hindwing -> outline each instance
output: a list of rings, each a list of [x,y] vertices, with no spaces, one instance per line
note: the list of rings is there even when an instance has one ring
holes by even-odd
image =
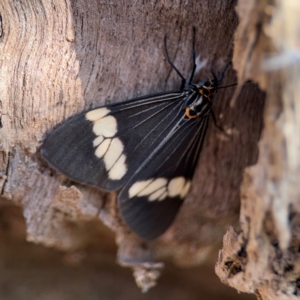
[[[190,190],[192,179],[207,128],[208,120],[208,114],[198,119],[190,119],[180,124],[172,134],[164,141],[161,144],[140,167],[134,175],[123,188],[118,198],[122,215],[126,222],[137,234],[146,239],[151,240],[162,234],[170,225],[174,219],[179,208]]]

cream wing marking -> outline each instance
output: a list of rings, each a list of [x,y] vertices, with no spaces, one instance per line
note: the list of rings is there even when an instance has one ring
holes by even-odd
[[[110,113],[110,110],[104,107],[102,108],[96,109],[88,112],[85,116],[87,120],[92,121],[92,122],[100,119],[104,117]]]
[[[167,191],[166,193],[165,191],[158,199],[158,201],[161,201],[165,199],[168,195]]]
[[[171,179],[168,185],[169,196],[172,197],[174,197],[180,195],[181,191],[183,188],[185,184],[185,178],[183,177],[178,177]]]
[[[104,138],[103,136],[98,136],[95,140],[94,138],[93,145],[95,147],[99,145],[103,142]]]
[[[153,193],[149,196],[148,201],[154,201],[160,198],[160,197],[166,193],[166,191],[165,187],[163,187],[159,189]]]
[[[118,138],[114,137],[117,132],[117,121],[111,114],[109,116],[110,110],[104,107],[90,111],[85,115],[86,119],[93,123],[93,131],[97,137],[93,140],[93,145],[96,149],[94,154],[99,158],[103,158],[105,168],[108,173],[109,179],[114,180],[119,180],[127,173],[126,157],[123,152],[124,148],[122,141]]]
[[[103,141],[97,148],[95,152],[95,155],[99,158],[103,157],[109,148],[111,140],[112,139],[107,139]]]
[[[186,197],[190,190],[191,186],[191,181],[188,180],[188,182],[187,180],[183,188],[180,193],[180,197],[183,199]]]
[[[148,201],[161,201],[169,197],[173,198],[178,196],[182,199],[184,199],[188,193],[190,189],[191,185],[191,181],[186,179],[182,176],[176,177],[168,181],[166,178],[151,179],[143,181],[139,181],[133,184],[128,190],[129,198],[137,197],[141,197],[148,196]]]
[[[153,193],[159,189],[167,185],[167,179],[163,178],[159,178],[155,180],[154,180],[143,189],[138,195],[139,196],[147,196]]]
[[[121,179],[126,173],[127,171],[127,166],[125,162],[126,161],[126,157],[123,153],[120,157],[111,169],[110,168],[109,174],[109,178],[115,180]]]
[[[119,138],[115,138],[113,139],[112,139],[108,149],[104,157],[104,161],[106,169],[109,170],[110,170],[122,154],[123,152],[124,147],[122,143]]]
[[[152,180],[148,180],[144,181],[139,181],[132,185],[128,192],[129,193],[129,197],[132,198],[137,195],[138,195],[138,193],[142,191],[147,185],[151,183]]]
[[[116,119],[112,116],[106,116],[94,122],[93,130],[96,135],[99,136],[110,137],[114,137],[117,132],[117,123]]]

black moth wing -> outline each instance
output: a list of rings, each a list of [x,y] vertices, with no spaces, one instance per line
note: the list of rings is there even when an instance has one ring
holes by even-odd
[[[45,160],[55,169],[59,171],[74,181],[107,190],[116,190],[123,186],[128,179],[133,176],[134,172],[157,147],[178,121],[184,113],[184,107],[185,91],[172,91],[138,98],[84,112],[68,119],[57,127],[45,140],[42,146],[41,153]]]
[[[166,231],[173,221],[190,188],[192,179],[201,149],[207,128],[209,117],[209,112],[203,116],[198,118],[185,120],[180,124],[172,134],[161,143],[162,146],[156,149],[145,163],[141,165],[139,169],[123,188],[118,197],[119,204],[123,218],[132,230],[145,239],[151,240],[159,236]]]

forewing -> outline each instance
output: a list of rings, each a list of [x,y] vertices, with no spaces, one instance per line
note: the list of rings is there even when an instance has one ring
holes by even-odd
[[[135,99],[125,102],[95,109],[70,118],[58,126],[45,140],[41,150],[42,155],[51,166],[75,181],[108,190],[115,190],[121,187],[133,175],[135,171],[153,152],[182,116],[185,92],[170,92]]]
[[[156,150],[149,158],[147,162],[141,165],[137,172],[128,182],[119,195],[118,199],[122,215],[128,226],[140,236],[148,240],[154,239],[163,233],[172,223],[183,201],[190,189],[192,179],[207,128],[209,115],[194,119],[190,119],[176,129],[170,137],[166,138]]]

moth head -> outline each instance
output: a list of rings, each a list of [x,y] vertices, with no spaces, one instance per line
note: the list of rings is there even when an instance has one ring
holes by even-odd
[[[214,95],[217,91],[218,85],[219,83],[217,79],[215,78],[211,80],[205,82],[202,87],[204,96],[208,96],[207,97]]]

